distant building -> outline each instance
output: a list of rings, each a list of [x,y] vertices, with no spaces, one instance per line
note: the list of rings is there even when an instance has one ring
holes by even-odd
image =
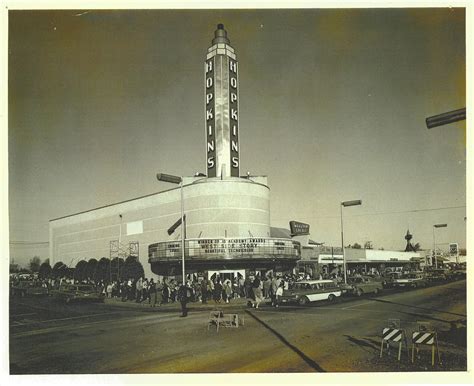
[[[386,269],[400,269],[418,266],[423,263],[423,260],[418,252],[408,252],[370,249],[356,248],[351,248],[345,247],[346,268],[350,271],[356,270],[368,272],[373,271],[383,272]],[[320,274],[342,273],[343,259],[342,249],[340,246],[336,247],[323,245],[315,245],[310,243],[309,235],[304,238],[299,240],[301,244],[301,260],[297,263],[299,273],[308,273],[314,277]]]

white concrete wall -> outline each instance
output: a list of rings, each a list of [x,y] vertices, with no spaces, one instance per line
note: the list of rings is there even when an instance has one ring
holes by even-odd
[[[365,249],[361,249],[345,248],[346,261],[351,262],[378,261],[382,262],[387,261],[394,261],[409,262],[412,257],[420,257],[420,254],[415,252],[406,252],[385,250]]]

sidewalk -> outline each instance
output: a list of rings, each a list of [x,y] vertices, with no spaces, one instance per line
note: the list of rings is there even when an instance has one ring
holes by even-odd
[[[122,301],[121,298],[105,298],[104,303],[110,305],[120,307],[136,309],[159,310],[181,310],[181,306],[180,302],[162,304],[161,306],[151,307],[147,300],[146,301],[139,303],[133,300]],[[236,298],[227,303],[223,302],[217,303],[213,300],[209,300],[206,305],[198,301],[187,303],[187,308],[190,309],[207,310],[211,311],[217,308],[220,309],[232,308],[236,307],[243,308],[247,308],[247,299],[243,298]]]

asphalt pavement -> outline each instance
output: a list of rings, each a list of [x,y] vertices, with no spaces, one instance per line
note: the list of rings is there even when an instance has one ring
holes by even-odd
[[[228,304],[210,304],[190,303],[189,317],[181,318],[178,303],[152,308],[146,305],[112,299],[103,304],[64,304],[51,298],[10,298],[10,370],[12,374],[194,373],[315,372],[445,371],[466,371],[466,280],[426,288],[400,291],[386,291],[377,297],[345,298],[335,303],[319,302],[306,307],[291,305],[274,308],[267,304],[258,309],[247,308],[245,299],[238,299]],[[409,341],[418,321],[428,322],[437,329],[441,362],[431,366],[431,353],[428,345],[418,353],[413,364],[404,345],[400,362],[396,356],[398,347],[394,346],[380,358],[381,334],[389,319],[399,319]],[[209,313],[217,307],[225,313],[237,313],[245,323],[237,328],[220,328],[217,333],[215,326],[208,327]]]

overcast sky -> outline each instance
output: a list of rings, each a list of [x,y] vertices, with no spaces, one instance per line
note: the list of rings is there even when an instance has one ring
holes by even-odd
[[[169,185],[155,181],[156,172],[187,175],[205,171],[204,84],[203,62],[218,22],[224,24],[239,63],[241,174],[267,175],[271,193],[271,226],[287,227],[290,219],[310,223],[311,239],[331,245],[340,245],[340,201],[361,199],[364,205],[344,209],[345,243],[372,241],[375,248],[404,249],[407,227],[422,247],[432,248],[434,223],[447,223],[449,227],[437,230],[436,238],[439,243],[457,242],[466,247],[466,136],[465,121],[427,130],[424,118],[465,106],[465,12],[461,9],[410,9],[206,11],[88,11],[11,11],[9,15],[9,180],[10,242],[48,242],[48,220],[166,189]],[[48,245],[13,245],[10,256],[20,263],[36,255],[48,258]]]

